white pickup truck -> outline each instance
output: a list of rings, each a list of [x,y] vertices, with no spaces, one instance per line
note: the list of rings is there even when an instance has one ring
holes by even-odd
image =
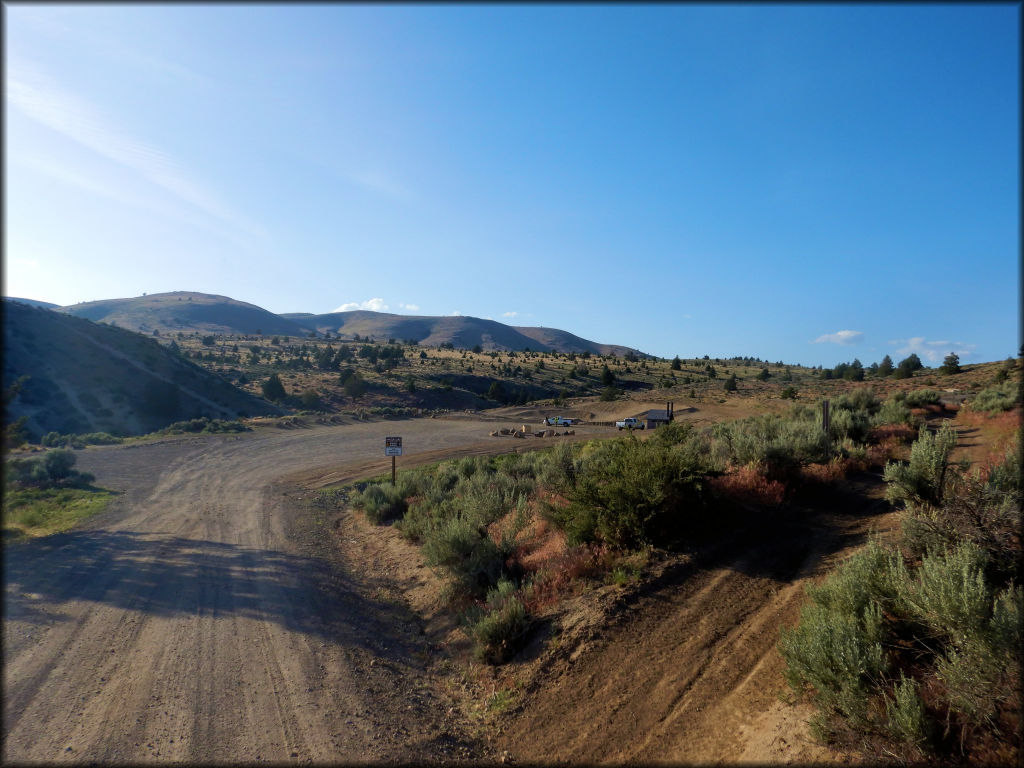
[[[645,427],[644,423],[635,417],[629,417],[623,420],[615,422],[615,425],[620,431],[624,429],[644,429]]]
[[[572,426],[576,423],[576,419],[571,418],[555,416],[553,417],[548,417],[544,419],[544,424],[548,426]]]

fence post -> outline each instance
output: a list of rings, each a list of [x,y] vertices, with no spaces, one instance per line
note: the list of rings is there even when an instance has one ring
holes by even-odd
[[[822,425],[826,440],[826,457],[829,461],[831,457],[830,419],[829,405],[830,405],[828,398],[822,401]]]

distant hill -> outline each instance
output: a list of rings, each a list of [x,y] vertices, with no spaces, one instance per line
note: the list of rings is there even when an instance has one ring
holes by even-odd
[[[535,341],[540,348],[549,349],[555,349],[561,352],[573,352],[580,353],[588,351],[593,354],[623,356],[629,352],[645,357],[649,356],[635,349],[623,346],[597,343],[584,339],[568,332],[556,329],[540,327],[514,327],[519,333]]]
[[[359,336],[382,340],[393,338],[401,340],[414,340],[426,346],[439,346],[445,343],[450,343],[459,348],[471,348],[478,344],[485,349],[519,349],[537,345],[535,341],[521,334],[512,327],[494,321],[464,316],[431,317],[427,316],[408,316],[360,310],[303,317],[302,322],[320,332],[329,332],[345,337]]]
[[[275,334],[298,335],[303,333],[303,326],[259,307],[227,297],[191,292],[172,292],[138,297],[89,302],[62,307],[61,311],[74,316],[98,322],[103,322],[140,333],[165,332],[191,332],[229,334]]]
[[[485,350],[521,350],[526,348],[548,351],[624,355],[628,352],[648,356],[630,347],[597,343],[557,329],[510,326],[496,321],[466,316],[411,316],[361,310],[321,314],[301,313],[274,314],[257,306],[226,297],[192,292],[173,292],[139,297],[81,303],[60,308],[61,312],[94,321],[107,323],[145,334],[185,332],[245,335],[257,334],[299,336],[315,331],[351,339],[355,336],[381,341],[389,339],[413,340],[425,346],[453,345],[458,348],[472,349],[476,344]]]
[[[490,320],[466,316],[407,316],[361,310],[309,316],[288,315],[297,321],[321,333],[329,332],[348,339],[355,335],[380,341],[392,338],[399,340],[414,340],[425,346],[439,346],[448,342],[458,348],[470,349],[479,344],[484,350],[521,350],[525,348],[549,351],[623,355],[629,351],[646,356],[628,347],[596,343],[557,329],[521,327],[514,327]]]
[[[54,309],[59,308],[60,305],[42,301],[30,299],[14,297],[4,297],[5,300],[17,302],[31,306],[48,309]]]
[[[176,421],[203,416],[232,419],[237,417],[281,412],[276,407],[237,388],[159,344],[155,339],[124,329],[103,325],[61,313],[3,300],[4,337],[3,380],[5,389],[24,375],[28,377],[16,398],[8,405],[5,420],[10,421],[27,416],[26,432],[35,439],[48,432],[75,433],[103,431],[122,436],[147,433]]]

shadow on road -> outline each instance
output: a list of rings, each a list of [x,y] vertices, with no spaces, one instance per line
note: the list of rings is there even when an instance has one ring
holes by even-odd
[[[369,649],[401,642],[394,629],[396,618],[406,619],[398,605],[364,600],[329,562],[320,559],[209,541],[121,531],[88,530],[59,534],[26,544],[6,548],[4,568],[5,591],[4,618],[31,622],[50,623],[61,618],[48,610],[52,605],[78,601],[92,602],[157,616],[243,617],[274,622],[287,629],[334,642],[361,645]]]

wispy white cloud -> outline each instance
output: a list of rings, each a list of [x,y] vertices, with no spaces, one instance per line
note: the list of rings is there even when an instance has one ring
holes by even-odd
[[[186,82],[192,87],[211,87],[215,85],[214,79],[172,58],[162,57],[146,47],[147,41],[120,34],[118,29],[102,23],[85,24],[75,15],[77,9],[56,5],[46,6],[40,5],[33,7],[25,6],[19,9],[19,18],[50,39],[53,44],[66,47],[80,46],[86,49],[90,55],[106,58],[134,71],[145,70],[169,79]],[[99,16],[93,14],[93,22],[99,21]]]
[[[389,307],[382,298],[374,298],[361,302],[352,302],[344,303],[331,312],[342,312],[358,310],[366,310],[378,312],[386,311]]]
[[[502,313],[502,317],[507,318],[512,318],[517,317],[519,313],[516,311],[509,311]]]
[[[66,91],[50,79],[23,62],[14,61],[9,69],[6,96],[10,104],[31,119],[61,134],[105,158],[118,164],[177,199],[241,234],[263,238],[266,234],[262,228],[236,211],[198,183],[168,154],[153,146],[121,131],[92,104],[74,93]],[[84,186],[92,186],[94,191],[111,195],[110,191],[86,180],[65,177],[69,181]]]
[[[415,304],[405,303],[399,303],[399,308],[409,311],[415,312],[420,310],[420,306]]]
[[[812,343],[833,343],[846,346],[856,344],[862,341],[864,336],[863,332],[851,330],[841,330],[834,333],[821,335]]]
[[[947,354],[953,353],[962,358],[970,356],[977,344],[968,344],[963,342],[943,340],[929,341],[924,337],[911,337],[905,340],[896,339],[889,342],[893,345],[902,345],[897,351],[898,355],[906,356],[912,353],[916,354],[923,359],[933,363],[941,362]]]
[[[450,312],[448,316],[458,317],[463,316],[463,312],[456,310],[451,312]]]

